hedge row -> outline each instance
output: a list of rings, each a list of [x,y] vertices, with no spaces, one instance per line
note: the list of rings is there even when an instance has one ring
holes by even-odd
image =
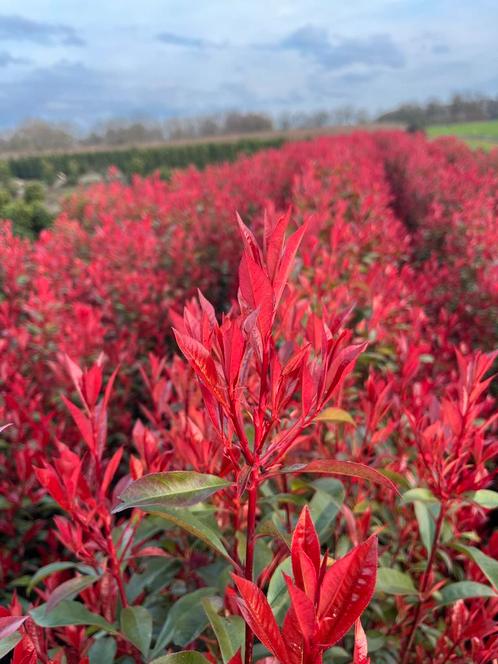
[[[201,168],[210,163],[234,160],[241,153],[251,154],[263,148],[282,146],[284,139],[278,137],[263,139],[255,138],[218,142],[195,143],[182,145],[164,145],[164,146],[107,150],[90,150],[83,152],[75,152],[27,156],[11,158],[7,161],[12,176],[22,179],[36,179],[51,182],[58,172],[62,172],[72,179],[89,172],[104,172],[111,166],[115,166],[127,176],[136,173],[144,175],[159,169],[167,173],[168,169],[185,167],[191,165]]]

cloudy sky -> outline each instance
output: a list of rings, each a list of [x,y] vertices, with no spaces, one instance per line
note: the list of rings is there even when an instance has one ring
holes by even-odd
[[[113,117],[159,118],[200,114],[229,109],[280,111],[331,109],[348,103],[376,112],[407,100],[425,100],[431,96],[446,97],[456,91],[475,91],[498,95],[498,1],[490,0],[300,0],[84,0],[0,0],[0,128],[10,127],[31,116],[74,123],[83,127]]]

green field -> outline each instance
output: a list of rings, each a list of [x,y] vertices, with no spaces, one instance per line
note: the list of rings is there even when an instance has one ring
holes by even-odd
[[[473,147],[479,147],[487,149],[498,147],[498,120],[487,121],[469,122],[440,125],[434,125],[427,128],[427,133],[429,137],[434,138],[445,136],[454,136],[463,140]]]

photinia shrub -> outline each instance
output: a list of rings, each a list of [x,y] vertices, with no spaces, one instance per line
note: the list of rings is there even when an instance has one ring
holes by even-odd
[[[493,662],[498,656],[498,539],[495,532],[497,420],[493,383],[496,306],[496,229],[498,178],[495,159],[446,140],[429,143],[421,136],[383,133],[352,135],[291,144],[225,165],[176,173],[167,184],[156,177],[97,185],[71,199],[54,227],[33,243],[14,237],[5,222],[0,247],[0,538],[0,656],[18,664],[255,662],[364,664]]]

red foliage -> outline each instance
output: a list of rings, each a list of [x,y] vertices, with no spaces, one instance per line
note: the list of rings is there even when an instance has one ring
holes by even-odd
[[[94,662],[105,639],[88,623],[40,625],[60,603],[75,601],[105,622],[113,660],[147,661],[177,647],[200,648],[212,662],[220,656],[206,625],[189,640],[160,631],[176,600],[213,584],[219,573],[213,547],[235,570],[235,585],[221,588],[223,619],[240,611],[248,626],[245,644],[237,643],[223,661],[252,662],[252,632],[279,662],[320,662],[325,649],[340,643],[357,664],[369,664],[365,632],[377,640],[379,661],[424,662],[489,662],[498,657],[497,602],[489,583],[496,585],[497,544],[488,510],[496,504],[497,414],[491,385],[498,310],[498,174],[495,156],[476,153],[455,142],[397,133],[340,136],[290,144],[224,165],[175,173],[168,184],[155,177],[96,185],[73,196],[51,230],[32,243],[13,236],[8,221],[0,226],[0,537],[0,577],[5,608],[0,610],[0,640],[15,637],[13,662]],[[189,510],[190,528],[163,533],[156,517],[112,511],[129,483],[150,474],[187,470],[222,477],[229,485],[213,495],[209,512]],[[152,619],[152,638],[146,648],[122,622],[124,609],[143,609]],[[374,589],[377,549],[384,579],[392,569],[413,581],[415,590]],[[269,599],[278,582],[287,601],[284,621]],[[346,498],[338,497],[339,486],[317,474],[345,477]],[[159,583],[153,572],[155,564],[165,563],[165,582]],[[402,503],[391,488],[392,480],[408,495]],[[463,580],[479,584],[461,598]],[[297,520],[298,506],[310,502],[317,530],[306,506]]]

